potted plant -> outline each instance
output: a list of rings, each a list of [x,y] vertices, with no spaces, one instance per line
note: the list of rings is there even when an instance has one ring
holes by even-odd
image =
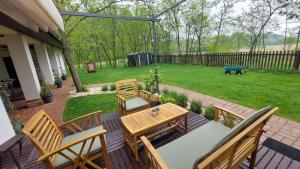
[[[41,90],[40,95],[44,103],[51,103],[53,101],[53,97],[51,89],[49,85],[45,84],[44,83],[41,87]]]
[[[67,76],[64,72],[61,77],[62,80],[66,80],[67,78]]]
[[[63,85],[62,79],[58,77],[58,78],[55,79],[55,82],[54,82],[57,88],[61,88]]]
[[[10,94],[9,93],[8,89],[4,86],[0,85],[0,96],[4,102],[4,104],[6,111],[11,113],[12,114],[11,119],[11,123],[14,130],[16,134],[19,134],[24,126],[20,121],[17,113],[14,109],[14,105],[12,103],[9,99]]]
[[[12,126],[16,134],[20,134],[23,127],[24,127],[24,123],[23,125],[19,120],[15,119],[12,119],[11,124],[12,122]]]

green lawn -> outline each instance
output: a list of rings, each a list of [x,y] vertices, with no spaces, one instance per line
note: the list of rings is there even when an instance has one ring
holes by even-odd
[[[116,96],[113,94],[102,94],[104,95],[99,95],[87,96],[74,98],[68,99],[63,118],[64,121],[66,121],[79,116],[92,112],[100,110],[103,112],[101,113],[106,113],[115,112],[117,107],[116,102]]]
[[[277,113],[277,115],[300,122],[300,73],[274,72],[247,71],[245,75],[239,76],[234,75],[226,76],[222,68],[210,68],[193,65],[166,65],[160,65],[160,71],[162,75],[162,83],[183,87],[189,89],[220,98],[246,106],[258,109],[268,105],[274,105],[279,107],[281,109]],[[117,69],[105,68],[95,73],[86,74],[82,69],[79,72],[81,79],[84,84],[90,84],[108,82],[114,82],[121,79],[132,78],[136,78],[143,82],[143,78],[153,66],[152,64],[151,66],[139,68],[119,68]]]

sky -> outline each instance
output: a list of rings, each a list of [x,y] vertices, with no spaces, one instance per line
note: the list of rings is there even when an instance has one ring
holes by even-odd
[[[233,12],[231,15],[232,16],[237,16],[248,10],[251,4],[251,0],[244,0],[243,2],[239,2],[234,5]],[[278,14],[274,14],[272,18],[276,18],[278,23],[279,23],[279,27],[272,31],[272,32],[283,35],[285,31],[285,16],[283,16]],[[287,28],[293,30],[295,33],[299,29],[300,23],[294,20],[289,20],[288,23]],[[134,5],[134,3],[132,2],[121,2],[118,4],[125,5]],[[213,14],[217,12],[217,10],[218,9],[214,8],[210,11],[212,15]],[[81,0],[70,0],[76,3],[80,3]],[[189,0],[183,3],[185,4],[189,3]],[[160,2],[162,0],[157,0],[157,2]],[[214,0],[207,0],[211,2]]]
[[[234,9],[233,8],[234,14],[232,15],[238,15],[243,13],[243,11],[247,11],[248,10],[250,5],[251,5],[251,0],[245,0],[244,2],[240,2],[235,4]],[[273,32],[278,34],[282,34],[283,35],[285,31],[285,16],[279,15],[280,14],[275,14],[274,13],[273,18],[276,18],[279,24],[279,28],[278,28],[274,31]],[[298,30],[298,28],[300,25],[300,23],[299,23],[294,20],[289,20],[288,23],[287,28],[289,29],[293,29]]]

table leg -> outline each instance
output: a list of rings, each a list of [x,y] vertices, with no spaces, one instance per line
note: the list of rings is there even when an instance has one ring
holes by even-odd
[[[133,147],[134,150],[135,160],[138,161],[138,155],[137,144],[137,140],[136,136],[133,136],[133,140],[134,146],[133,144],[134,149]]]
[[[189,132],[188,131],[188,115],[186,115],[185,118],[185,133]]]

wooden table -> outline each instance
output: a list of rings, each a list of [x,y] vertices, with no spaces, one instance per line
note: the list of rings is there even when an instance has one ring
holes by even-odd
[[[187,121],[188,111],[181,107],[171,103],[167,103],[159,106],[160,110],[156,116],[151,114],[153,108],[151,108],[121,117],[122,124],[123,124],[125,139],[135,156],[135,158],[138,162],[138,152],[137,147],[139,143],[141,143],[140,137],[144,135],[150,139],[150,138],[167,131],[176,127],[180,127],[180,128],[184,129],[185,133],[189,132],[188,131],[188,119]],[[179,119],[184,118],[184,123],[183,125]],[[158,127],[163,127],[162,129],[155,131]]]

